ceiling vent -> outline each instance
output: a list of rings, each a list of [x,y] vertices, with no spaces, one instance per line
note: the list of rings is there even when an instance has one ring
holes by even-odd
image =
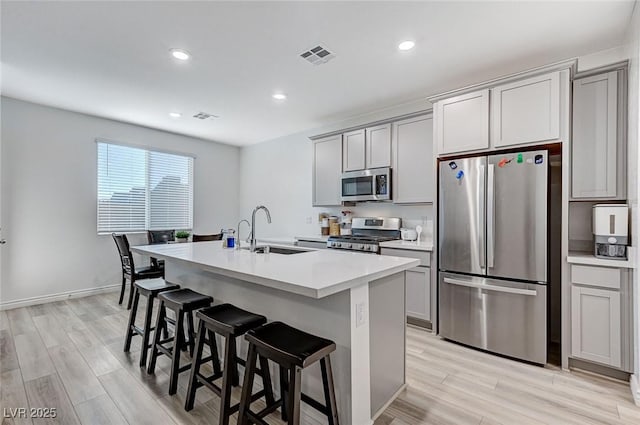
[[[317,46],[303,52],[300,56],[307,61],[315,65],[319,65],[323,64],[327,62],[336,56],[326,48],[321,45],[317,45]]]
[[[193,117],[201,120],[212,119],[216,119],[220,117],[215,115],[202,112],[200,112],[194,115],[193,116]]]

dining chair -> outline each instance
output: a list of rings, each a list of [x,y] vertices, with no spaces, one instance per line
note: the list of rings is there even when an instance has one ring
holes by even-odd
[[[155,244],[167,244],[175,240],[175,230],[148,230],[147,233],[148,244],[152,245]],[[164,261],[158,259],[154,257],[150,257],[151,265],[153,267],[160,268],[164,268]]]
[[[122,285],[118,304],[122,304],[127,280],[131,283],[128,302],[127,309],[131,308],[133,297],[135,281],[145,279],[164,278],[164,268],[160,268],[152,265],[138,268],[135,267],[134,260],[126,234],[121,234],[111,233],[116,244],[121,261],[122,271]]]
[[[192,240],[193,242],[214,241],[221,240],[222,238],[222,233],[218,233],[220,234],[213,234],[201,235],[193,234],[192,236]]]

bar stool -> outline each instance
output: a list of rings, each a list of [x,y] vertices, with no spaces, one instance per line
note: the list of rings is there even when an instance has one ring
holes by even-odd
[[[246,366],[245,361],[237,356],[236,347],[236,339],[252,329],[259,327],[267,322],[266,317],[243,310],[230,304],[222,304],[199,310],[196,314],[199,320],[195,352],[193,357],[189,383],[185,405],[185,410],[190,411],[194,406],[196,391],[200,386],[206,386],[220,397],[219,425],[228,425],[230,416],[239,409],[239,403],[231,406],[231,398],[232,386],[238,386],[238,364]],[[274,400],[267,360],[260,356],[260,368],[259,373],[262,378],[264,388],[251,396],[251,400],[255,401],[264,396],[267,404],[273,404]],[[215,337],[215,333],[225,337],[224,364],[224,371],[221,372]],[[212,360],[214,373],[207,377],[200,373],[200,366],[208,360]],[[206,359],[202,359],[202,352],[205,341],[205,333],[208,333],[208,341],[212,355]],[[212,382],[222,377],[222,382],[220,387]]]
[[[213,303],[213,298],[188,289],[180,289],[160,293],[158,297],[160,301],[160,307],[156,323],[156,330],[166,325],[166,309],[171,309],[175,314],[176,320],[174,336],[162,339],[159,332],[155,332],[150,359],[147,371],[150,375],[155,372],[156,360],[159,355],[164,354],[172,358],[169,391],[169,395],[176,394],[179,374],[189,369],[191,364],[180,367],[180,353],[183,348],[189,347],[190,354],[193,356],[195,334],[193,312],[198,309],[209,306]],[[184,321],[186,315],[188,330],[188,342],[184,334]],[[172,347],[167,347],[163,344],[173,343]]]
[[[152,317],[154,300],[161,292],[179,289],[179,284],[168,283],[163,279],[151,279],[134,282],[134,296],[132,308],[130,314],[124,346],[124,352],[129,352],[133,335],[138,335],[142,337],[141,351],[139,364],[141,368],[146,365],[151,330],[158,329],[150,326]],[[147,297],[147,303],[144,324],[142,328],[135,325],[135,322],[140,295]],[[167,338],[167,326],[166,321],[162,323],[162,328],[165,338]],[[168,320],[172,325],[176,325],[174,321],[170,319]]]
[[[280,322],[273,322],[247,332],[245,338],[249,343],[246,368],[240,404],[238,424],[243,425],[250,423],[265,424],[264,417],[281,407],[282,418],[290,425],[300,425],[300,400],[304,402],[327,416],[329,425],[339,425],[330,358],[330,353],[336,350],[336,344],[331,341],[302,331]],[[280,369],[280,384],[281,390],[280,399],[272,404],[267,403],[266,407],[256,414],[249,409],[252,401],[249,396],[253,384],[256,356],[261,356],[278,364]],[[320,360],[325,401],[324,405],[301,392],[301,373],[303,369]],[[287,371],[289,376],[287,380]]]

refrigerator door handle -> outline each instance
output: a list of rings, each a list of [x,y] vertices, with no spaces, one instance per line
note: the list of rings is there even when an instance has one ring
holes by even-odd
[[[463,286],[471,288],[486,290],[497,292],[507,293],[520,295],[531,296],[536,296],[538,291],[534,290],[524,289],[490,285],[477,283],[471,281],[467,281],[445,277],[444,282],[454,285]]]
[[[495,187],[494,189],[495,181],[495,166],[489,163],[488,168],[487,201],[487,268],[493,268],[495,263]]]
[[[478,241],[479,265],[481,270],[483,270],[487,267],[485,240],[484,236],[485,234],[485,215],[481,212],[477,214],[477,221],[476,225],[477,227]],[[479,190],[476,191],[476,202],[479,207],[483,205],[484,201],[482,195],[485,184],[485,169],[484,165],[479,165],[478,172]]]

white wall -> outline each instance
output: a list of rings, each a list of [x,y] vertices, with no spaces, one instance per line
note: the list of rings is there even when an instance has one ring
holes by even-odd
[[[640,2],[636,1],[632,18],[630,23],[627,37],[628,55],[630,59],[628,97],[628,199],[631,210],[631,236],[636,258],[636,264],[640,264],[640,225],[638,203],[640,196],[640,190],[638,169],[640,149],[640,23]],[[633,287],[635,292],[633,305],[634,315],[634,333],[635,373],[632,379],[632,386],[635,390],[634,396],[636,403],[640,405],[640,288],[639,269],[633,271]]]
[[[401,206],[385,203],[360,204],[356,207],[312,208],[312,145],[308,137],[349,127],[431,108],[431,103],[421,100],[378,111],[372,114],[356,117],[337,123],[242,148],[241,153],[241,186],[240,215],[244,218],[249,218],[254,207],[260,204],[266,205],[271,210],[272,224],[268,226],[263,216],[257,218],[257,236],[294,236],[318,234],[320,230],[317,220],[319,212],[329,212],[339,216],[341,210],[351,210],[358,216],[395,216],[402,217],[405,225],[414,226],[432,218],[432,205]],[[311,223],[306,223],[309,218]]]
[[[194,230],[201,233],[216,232],[223,227],[235,226],[238,214],[239,168],[240,150],[235,147],[53,108],[3,97],[1,101],[2,136],[1,181],[3,237],[9,242],[2,246],[2,281],[0,300],[2,304],[23,299],[105,286],[120,283],[119,260],[111,236],[98,236],[96,223],[97,195],[96,137],[195,155],[194,172]],[[132,244],[146,242],[146,235],[132,235]]]

